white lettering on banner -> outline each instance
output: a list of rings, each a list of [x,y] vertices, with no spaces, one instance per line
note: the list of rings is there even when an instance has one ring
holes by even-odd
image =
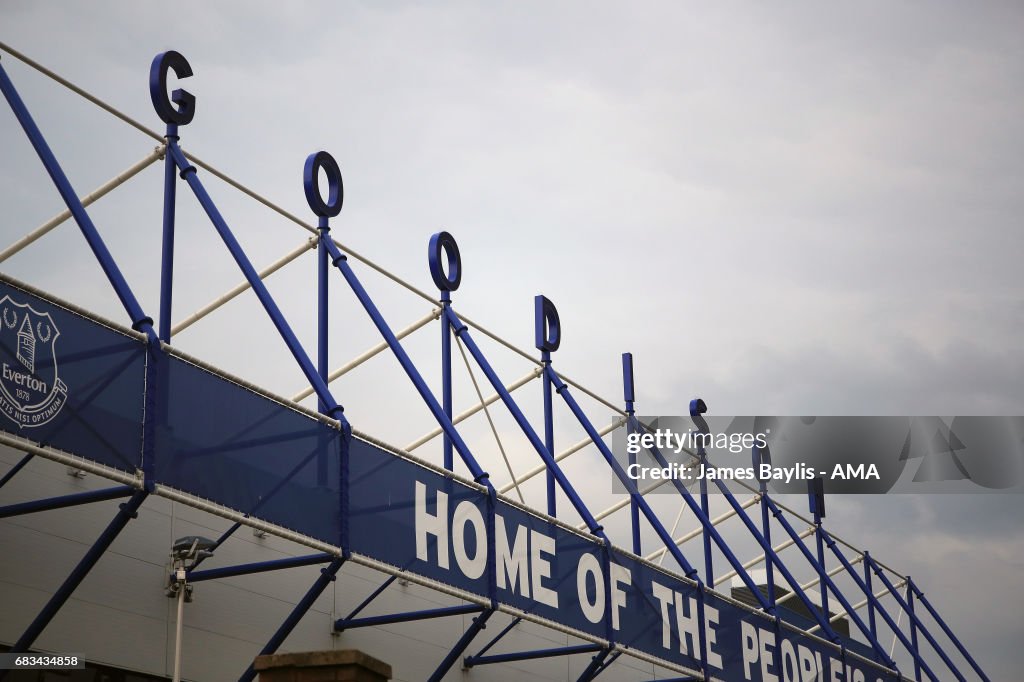
[[[418,480],[415,484],[415,519],[416,553],[417,559],[424,561],[429,561],[427,535],[433,535],[437,540],[437,565],[445,569],[449,569],[448,530],[448,495],[438,490],[435,496],[436,513],[432,515],[426,511],[426,486]]]
[[[744,679],[762,682],[820,682],[826,680],[826,671],[822,654],[784,637],[777,643],[775,631],[769,629],[759,628],[749,622],[741,621],[741,651]],[[866,682],[865,673],[849,664],[844,667],[841,660],[830,656],[828,660],[828,682]],[[760,676],[752,676],[752,672],[759,672]],[[882,682],[882,678],[875,678],[876,682]]]
[[[595,555],[587,553],[582,555],[577,567],[577,591],[579,603],[586,618],[592,623],[599,623],[603,617],[605,606],[605,600],[603,572],[599,560]],[[593,576],[595,598],[592,603],[589,599],[587,593],[588,576]]]
[[[477,506],[469,500],[464,500],[457,505],[452,524],[452,535],[453,549],[457,563],[465,576],[471,579],[476,579],[483,575],[487,566],[487,543],[486,528],[482,514]],[[475,547],[475,557],[469,558],[468,553],[465,531],[467,523],[474,527]]]
[[[670,648],[673,625],[679,641],[679,653],[700,659],[699,637],[700,635],[697,603],[695,598],[684,595],[656,582],[652,582],[652,595],[659,601],[662,621],[662,647]],[[716,629],[719,616],[719,610],[705,606],[703,628],[707,650],[707,660],[710,665],[721,669],[723,664],[720,652],[716,651],[717,637]]]
[[[531,595],[530,591],[528,555],[529,530],[524,526],[518,525],[515,530],[514,540],[510,549],[505,521],[502,516],[496,514],[496,551],[498,559],[498,567],[496,579],[498,589],[508,589],[514,592],[518,583],[520,594],[528,599]]]
[[[611,577],[612,626],[614,630],[620,630],[619,619],[619,613],[620,609],[626,606],[626,593],[621,587],[622,584],[630,585],[631,579],[631,572],[626,568],[612,562],[610,571]]]
[[[456,506],[453,516],[449,519],[449,495],[439,490],[435,492],[434,514],[427,511],[427,487],[423,482],[415,481],[415,524],[416,556],[420,561],[431,562],[428,538],[435,537],[437,549],[436,565],[446,570],[450,568],[449,553],[454,554],[458,568],[468,579],[475,580],[484,575],[488,564],[487,525],[479,507],[470,500],[463,500]],[[495,539],[498,562],[496,582],[499,589],[515,590],[518,582],[521,595],[558,609],[558,592],[546,585],[544,581],[550,581],[552,572],[551,560],[556,554],[556,543],[553,537],[520,524],[516,525],[510,549],[506,522],[501,516],[495,515],[496,524]],[[470,556],[468,534],[473,536],[474,553]]]
[[[661,647],[672,654],[666,658],[679,661],[678,653],[692,661],[701,659],[701,638],[708,668],[737,675],[740,667],[747,682],[881,682],[879,675],[867,675],[850,657],[839,659],[799,633],[790,633],[775,622],[759,628],[750,613],[740,618],[711,595],[701,604],[697,588],[680,585],[678,590],[654,580],[638,579],[643,585],[633,581],[642,571],[612,562],[599,545],[572,556],[576,572],[576,594],[572,596],[565,556],[555,577],[557,546],[553,528],[550,536],[526,523],[515,523],[500,514],[494,514],[494,562],[490,555],[488,514],[481,499],[461,499],[454,505],[449,494],[416,480],[414,498],[416,558],[446,572],[453,568],[470,580],[478,580],[493,569],[497,589],[556,609],[568,609],[595,625],[607,619],[615,632],[629,621],[622,619],[623,609],[652,607],[661,613]],[[554,577],[565,583],[561,593],[555,589]],[[719,623],[724,616],[730,627],[720,631]],[[731,641],[719,641],[728,632]],[[723,649],[731,656],[726,663]],[[547,528],[537,520],[531,524]]]
[[[558,608],[558,593],[542,584],[542,579],[551,577],[551,564],[544,556],[555,556],[555,539],[531,529],[530,534],[530,570],[532,591],[534,600],[554,608]]]

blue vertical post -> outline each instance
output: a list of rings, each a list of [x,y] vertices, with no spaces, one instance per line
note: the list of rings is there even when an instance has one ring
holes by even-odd
[[[914,613],[914,593],[912,588],[910,588],[907,595],[908,609],[908,613],[910,616],[910,624],[911,642],[916,651],[918,646],[917,630]],[[920,666],[915,658],[915,679],[920,680]],[[910,584],[908,575],[908,587]]]
[[[320,215],[318,223],[318,229],[319,237],[317,253],[318,262],[317,275],[317,331],[318,345],[317,370],[322,380],[326,383],[328,379],[329,369],[329,313],[328,275],[329,261],[325,243],[330,237],[329,217]],[[321,413],[326,409],[322,399],[318,399],[318,408]]]
[[[703,400],[698,397],[690,401],[689,408],[690,415],[698,429],[701,435],[709,434],[709,428],[703,416],[707,411],[707,407]],[[712,546],[711,539],[705,531],[702,535],[705,562],[706,582],[709,588],[714,588]],[[701,509],[705,517],[710,518],[708,490],[706,477],[702,476],[699,481],[700,499]],[[702,467],[708,466],[708,462],[705,441],[701,439],[698,448],[699,461]]]
[[[893,668],[897,667],[876,638],[871,637],[871,632],[842,592],[825,572],[820,571],[820,564],[801,539],[796,531],[783,514],[774,501],[768,498],[768,503],[780,526],[785,530],[810,566],[817,571],[821,577],[820,588],[822,592],[830,588],[847,614],[865,636],[869,638],[872,646],[886,664]],[[806,608],[815,616],[823,631],[828,633],[833,642],[840,644],[841,640],[828,623],[829,618],[804,596],[802,599]],[[784,563],[778,562],[778,567],[796,591],[802,593],[797,582],[792,577]],[[847,569],[855,581],[859,582],[859,577],[849,566]],[[832,542],[831,549],[838,551],[830,537],[826,537],[826,541]],[[724,483],[717,481],[719,487],[724,489]],[[778,559],[777,553],[772,551],[773,558]]]
[[[554,454],[553,402],[551,383],[546,376],[542,376],[544,420],[544,442],[548,451]],[[556,495],[556,483],[552,470],[546,470],[546,488],[547,512],[549,516],[555,517],[557,512]],[[543,350],[542,355],[542,363],[545,368],[551,365],[551,351]]]
[[[271,295],[200,180],[195,167],[190,164],[178,146],[170,143],[168,149],[181,173],[209,218],[284,341],[296,362],[320,399],[325,403],[330,416],[340,421],[346,433],[350,431],[350,426],[344,418],[343,407],[335,401],[326,384],[320,377],[312,361],[299,341]],[[332,184],[332,194],[341,190]]]
[[[759,503],[761,511],[762,531],[767,546],[772,547],[770,518],[767,500],[767,478],[763,478],[759,475],[761,463],[771,464],[771,455],[768,446],[760,448],[755,444],[752,448],[752,457],[755,472],[758,472],[760,499]],[[774,565],[767,553],[765,557],[767,600],[774,607],[776,603],[774,580]]]
[[[329,216],[319,216],[318,223],[317,276],[317,371],[324,384],[328,383],[329,367],[329,300],[328,285],[329,263],[325,243],[330,237]],[[328,441],[322,434],[319,439],[319,447],[316,470],[317,484],[324,487],[327,483],[328,469]],[[327,407],[322,398],[318,397],[318,411],[327,414]]]
[[[453,415],[452,377],[451,356],[451,328],[447,318],[443,313],[440,319],[441,325],[442,382],[442,406],[445,415],[451,420]],[[454,464],[454,454],[452,442],[446,432],[443,436],[443,467],[452,471]],[[451,305],[451,296],[449,291],[442,291],[440,298],[442,312]]]
[[[173,278],[174,236],[176,181],[176,167],[170,155],[165,153],[164,162],[165,167],[162,248],[159,321],[159,338],[166,343],[170,343]],[[166,131],[165,140],[178,140],[178,126],[168,122]]]
[[[548,369],[551,365],[551,354],[560,346],[560,322],[557,310],[550,300],[542,295],[537,295],[534,300],[535,304],[535,347],[541,351],[543,368]],[[554,455],[553,409],[552,386],[545,370],[542,378],[543,389],[545,446],[550,454]],[[556,516],[556,489],[554,472],[548,467],[546,476],[547,514],[552,517]]]
[[[872,580],[871,576],[870,563],[867,559],[869,558],[869,552],[864,551],[864,581],[868,594],[873,594]],[[873,600],[869,598],[867,604],[869,620],[869,627],[873,637],[877,637],[876,615]]]
[[[460,319],[451,307],[447,312],[455,334],[463,341],[466,347],[525,435],[548,469],[553,472],[559,486],[587,526],[591,533],[602,539],[607,539],[603,529],[587,507],[552,455],[501,381],[474,340],[466,325]],[[547,372],[549,376],[558,377],[549,366]],[[559,384],[555,384],[556,392]]]
[[[173,71],[180,80],[190,77],[193,73],[187,61],[180,53],[169,51],[157,55],[150,64],[149,85],[151,98],[158,115],[166,124],[165,146],[179,141],[178,131],[179,125],[187,125],[194,117],[195,97],[182,89],[175,90],[168,100],[167,89],[168,71]],[[176,179],[177,169],[173,159],[165,150],[164,167],[163,223],[159,321],[159,339],[169,344],[171,331],[176,190]]]
[[[814,519],[818,569],[820,578],[819,584],[821,599],[821,607],[823,615],[826,619],[830,618],[828,603],[828,592],[826,588],[827,569],[825,561],[822,520],[825,516],[824,493],[824,486],[822,477],[816,477],[808,482],[808,491],[810,511]]]
[[[454,426],[452,422],[444,413],[443,409],[373,301],[348,263],[347,258],[333,242],[329,241],[327,245],[333,266],[339,270],[387,344],[442,430],[452,439],[453,446],[469,469],[474,480],[490,488],[489,475],[483,471],[464,440]],[[451,308],[446,312],[451,313]]]
[[[428,243],[428,264],[432,278],[440,293],[440,304],[442,309],[441,322],[442,405],[442,409],[449,422],[453,419],[453,412],[451,354],[451,326],[447,317],[444,313],[451,305],[451,292],[457,290],[461,282],[461,257],[456,240],[447,232],[443,231],[433,234]],[[443,435],[443,464],[446,469],[452,470],[454,465],[453,441],[446,431]],[[444,267],[447,260],[447,271]]]
[[[635,408],[635,389],[632,352],[622,353],[623,386],[625,409],[627,416],[627,421],[625,426],[628,440],[629,435],[634,432]],[[640,520],[640,511],[635,499],[631,494],[630,499],[630,519],[632,539],[632,549],[634,554],[641,555]],[[627,447],[628,464],[633,465],[637,463],[637,454]]]
[[[931,680],[938,682],[939,679],[920,657],[920,653],[900,630],[896,622],[874,595],[839,548],[837,542],[825,531],[824,536],[825,542],[857,586],[865,595],[869,603],[873,604],[876,611],[915,660],[920,663],[925,672]],[[878,660],[895,669],[895,663],[884,649],[879,646],[874,648],[878,656]],[[870,637],[873,647],[878,639],[862,627],[861,629]],[[864,555],[865,564],[873,568],[873,562],[868,555]],[[843,605],[852,618],[855,615],[848,605]],[[779,511],[780,520],[782,520],[781,511]]]
[[[340,411],[337,405],[331,405],[325,400],[329,369],[329,295],[328,291],[329,257],[327,245],[330,240],[330,218],[338,215],[343,205],[343,185],[340,171],[335,160],[327,152],[319,151],[307,156],[303,169],[303,186],[308,205],[318,218],[317,277],[317,374],[325,390],[318,393],[318,411],[333,416]],[[327,484],[329,459],[327,439],[321,436],[318,449],[316,470],[317,484],[323,486]],[[319,185],[319,175],[322,168],[327,177],[329,188],[327,201],[323,199]],[[348,481],[342,481],[343,487]]]

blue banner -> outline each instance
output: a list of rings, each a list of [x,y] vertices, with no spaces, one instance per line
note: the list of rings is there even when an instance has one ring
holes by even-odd
[[[699,672],[705,659],[712,678],[769,682],[874,682],[886,678],[887,671],[850,653],[871,654],[871,650],[850,639],[842,648],[802,632],[814,623],[780,607],[780,622],[616,548],[413,459],[355,437],[346,445],[336,426],[174,354],[149,355],[140,338],[0,280],[0,429],[123,471],[142,469],[143,418],[154,420],[152,474],[159,483],[421,577],[447,585],[471,595],[667,663]],[[152,391],[153,413],[144,416],[145,391]],[[146,362],[157,362],[150,373],[152,384],[146,387]]]
[[[137,339],[0,279],[0,423],[4,431],[87,458],[122,471],[133,472],[141,465],[141,451],[145,374],[145,346]]]

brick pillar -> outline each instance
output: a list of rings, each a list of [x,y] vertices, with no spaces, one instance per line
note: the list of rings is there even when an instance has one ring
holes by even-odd
[[[392,671],[391,666],[358,650],[334,650],[328,651],[275,654],[260,656],[255,659],[254,668],[259,674],[259,682],[386,682],[391,679]]]

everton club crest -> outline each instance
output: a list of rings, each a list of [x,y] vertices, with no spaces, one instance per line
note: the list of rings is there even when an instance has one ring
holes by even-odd
[[[67,400],[67,387],[59,377],[55,347],[60,332],[49,313],[40,313],[26,303],[18,303],[6,295],[0,301],[0,413],[21,427],[39,427],[50,421],[60,412]]]

